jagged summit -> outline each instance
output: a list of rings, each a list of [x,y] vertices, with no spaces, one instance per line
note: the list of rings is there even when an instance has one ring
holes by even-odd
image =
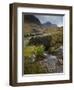
[[[55,24],[50,23],[52,22],[47,22],[42,25],[45,27],[52,27],[50,26],[54,27],[57,27],[57,25]]]

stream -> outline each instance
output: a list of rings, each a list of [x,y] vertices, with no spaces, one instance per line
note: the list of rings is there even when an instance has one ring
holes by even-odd
[[[45,53],[43,54],[47,57],[44,59],[44,63],[47,63],[48,72],[51,72],[49,71],[53,72],[62,73],[63,71],[63,62],[62,58],[58,58],[61,57],[62,57],[63,53],[63,47],[61,45],[58,49],[58,55],[56,56],[57,55],[47,54],[49,53]],[[59,55],[60,55],[62,56],[57,56]]]

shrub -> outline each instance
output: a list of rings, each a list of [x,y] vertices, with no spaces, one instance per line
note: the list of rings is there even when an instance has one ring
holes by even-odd
[[[33,55],[31,54],[39,55],[39,56],[43,55],[43,53],[45,49],[46,48],[42,45],[38,45],[36,46],[32,45],[30,46],[26,46],[24,49],[24,56],[27,57],[31,57]]]
[[[40,45],[35,48],[35,52],[36,56],[42,56],[44,52],[45,48],[43,45]]]
[[[50,46],[54,46],[56,44],[57,45],[59,43],[63,44],[63,33],[62,32],[58,32],[56,33],[51,35],[51,39]]]
[[[51,37],[50,46],[48,50],[49,53],[56,53],[56,49],[60,47],[61,46],[63,46],[63,32],[61,31],[56,31],[56,33],[52,34]]]

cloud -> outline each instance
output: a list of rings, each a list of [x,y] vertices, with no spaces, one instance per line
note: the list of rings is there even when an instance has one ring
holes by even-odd
[[[63,26],[63,15],[35,15],[40,21],[42,24],[48,22],[52,22],[50,23],[55,24],[59,26]]]

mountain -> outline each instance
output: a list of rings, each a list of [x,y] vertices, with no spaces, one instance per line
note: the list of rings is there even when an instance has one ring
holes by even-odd
[[[45,28],[50,27],[57,27],[57,25],[55,24],[50,23],[52,22],[47,22],[43,24],[43,27],[47,27]]]
[[[37,18],[33,15],[24,15],[24,22],[28,23],[32,23],[41,24],[38,18]]]
[[[41,24],[38,18],[37,18],[33,15],[24,15],[24,32],[27,33],[40,33],[42,29]]]
[[[27,33],[34,34],[40,34],[49,33],[60,29],[60,27],[58,28],[59,27],[55,24],[52,24],[50,21],[42,24],[38,18],[33,15],[24,15],[24,25],[23,26],[24,30],[24,34],[29,34]],[[61,27],[61,29],[62,29],[62,28]]]

